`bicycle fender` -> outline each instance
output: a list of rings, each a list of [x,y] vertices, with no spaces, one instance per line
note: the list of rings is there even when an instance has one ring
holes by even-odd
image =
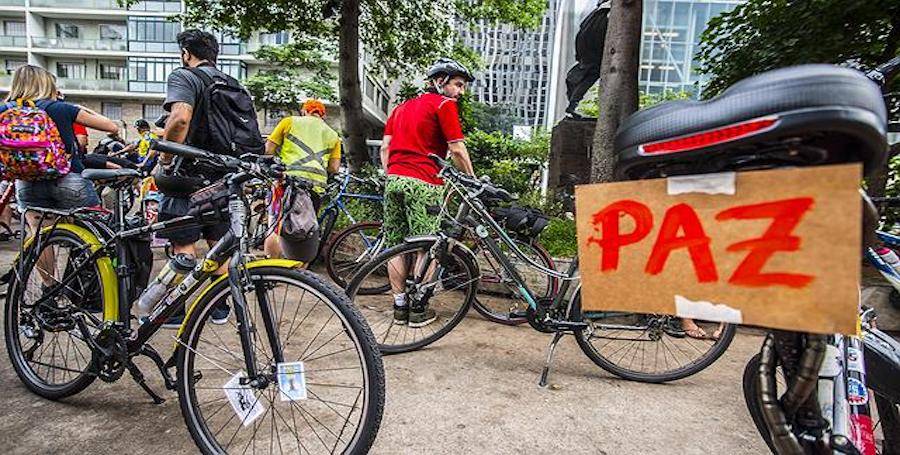
[[[103,313],[103,317],[104,321],[118,321],[119,313],[118,279],[110,258],[104,255],[99,257],[96,261],[99,274],[103,289],[103,300],[104,304]],[[61,223],[56,225],[55,229],[69,232],[75,235],[90,246],[91,253],[96,252],[102,245],[102,243],[95,234],[83,227],[78,225],[67,223]],[[25,240],[24,244],[24,248],[28,248],[34,240],[34,235]],[[53,229],[52,225],[42,228],[42,233],[46,233]],[[17,255],[13,263],[18,262],[19,256]]]
[[[211,290],[217,284],[227,279],[228,275],[227,273],[220,276],[205,286],[186,310],[185,315],[176,335],[176,339],[180,339],[185,328],[185,324],[188,320],[193,310],[196,306]],[[301,261],[285,259],[261,259],[247,263],[247,269],[252,269],[262,267],[277,267],[295,269],[305,264]],[[176,350],[179,344],[176,340],[175,346]]]

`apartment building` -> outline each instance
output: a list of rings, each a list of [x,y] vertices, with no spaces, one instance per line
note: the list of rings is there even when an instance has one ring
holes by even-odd
[[[135,119],[143,118],[152,122],[163,113],[161,104],[165,97],[165,85],[168,74],[180,64],[179,50],[175,38],[183,26],[171,19],[184,7],[181,1],[163,0],[142,1],[128,9],[121,8],[115,0],[0,0],[0,92],[8,91],[12,71],[24,64],[39,65],[56,75],[58,86],[68,100],[95,110],[112,119],[124,121],[132,137],[136,134],[130,126]],[[226,34],[216,33],[220,43],[219,69],[241,80],[263,67],[251,53],[264,44],[284,44],[290,39],[287,33],[259,34],[244,42]],[[364,86],[364,107],[372,126],[383,125],[389,99],[383,85],[366,76]],[[271,131],[283,113],[260,111],[260,124],[264,132]],[[339,120],[338,108],[334,106],[334,119]]]

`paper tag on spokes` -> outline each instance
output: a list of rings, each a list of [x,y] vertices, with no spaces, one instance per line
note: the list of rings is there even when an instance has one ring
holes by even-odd
[[[304,365],[302,361],[292,362],[278,363],[277,368],[278,386],[279,386],[281,401],[286,401],[307,400],[307,394]]]
[[[245,376],[243,373],[238,373],[229,380],[223,387],[225,393],[232,407],[244,426],[246,426],[250,424],[264,413],[265,409],[261,400],[261,395],[255,395],[253,388],[248,385],[244,385],[240,384],[240,379]]]

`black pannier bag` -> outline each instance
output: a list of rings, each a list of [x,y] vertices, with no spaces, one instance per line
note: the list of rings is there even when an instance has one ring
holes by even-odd
[[[510,232],[521,239],[528,240],[536,239],[539,234],[546,228],[549,223],[549,217],[537,209],[517,206],[511,206],[509,207],[496,207],[491,209],[491,214],[493,218]]]

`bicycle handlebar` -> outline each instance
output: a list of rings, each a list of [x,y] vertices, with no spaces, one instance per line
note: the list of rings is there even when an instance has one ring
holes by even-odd
[[[221,165],[230,170],[246,172],[250,174],[261,175],[266,177],[281,178],[284,174],[285,168],[276,157],[271,156],[248,154],[243,155],[239,158],[214,153],[188,145],[162,140],[151,140],[150,145],[151,149],[191,159],[204,160]]]
[[[865,74],[867,77],[882,86],[886,85],[897,74],[900,69],[900,56],[893,58]]]
[[[488,199],[506,202],[514,200],[514,198],[509,192],[502,188],[493,185],[489,180],[479,179],[463,173],[459,171],[442,158],[434,154],[428,154],[429,158],[440,167],[439,176],[453,181],[461,185],[474,192],[474,196],[478,197],[482,195]]]

